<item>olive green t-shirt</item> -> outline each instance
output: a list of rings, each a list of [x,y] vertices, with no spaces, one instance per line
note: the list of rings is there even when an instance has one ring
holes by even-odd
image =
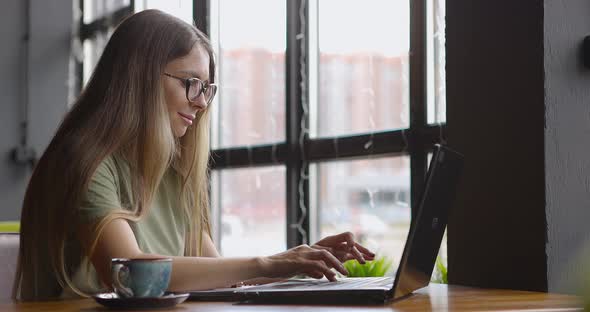
[[[138,222],[128,221],[142,252],[172,256],[183,256],[185,245],[185,230],[187,226],[186,218],[178,201],[180,190],[180,182],[173,170],[169,169],[165,174],[158,188],[147,214]],[[115,156],[110,156],[102,161],[94,173],[79,210],[81,224],[89,224],[99,220],[113,210],[118,208],[131,209],[132,198],[130,190],[129,168],[123,159]],[[102,285],[93,266],[88,264],[88,258],[83,256],[80,264],[72,278],[74,285],[86,293],[96,293],[109,290]],[[61,297],[71,297],[76,296],[71,289],[64,289]]]

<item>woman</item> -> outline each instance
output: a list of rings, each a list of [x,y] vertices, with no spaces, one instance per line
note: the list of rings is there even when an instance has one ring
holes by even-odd
[[[13,297],[24,300],[38,300],[96,293],[110,289],[110,262],[112,258],[137,258],[170,256],[174,259],[169,291],[201,290],[243,283],[262,283],[299,274],[334,280],[335,274],[331,269],[347,274],[341,262],[349,259],[370,260],[375,255],[355,242],[349,233],[328,237],[311,246],[302,245],[269,257],[221,258],[211,240],[208,211],[209,106],[216,92],[213,51],[205,35],[194,27],[174,17],[156,10],[147,10],[129,17],[119,25],[109,41],[85,89],[64,120],[35,168],[26,192],[21,217],[21,244]]]

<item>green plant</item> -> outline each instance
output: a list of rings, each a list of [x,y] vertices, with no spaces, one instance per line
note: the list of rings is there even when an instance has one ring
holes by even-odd
[[[448,281],[447,268],[443,262],[441,257],[437,256],[434,273],[431,279],[431,282],[435,283],[444,284],[448,284]]]
[[[387,257],[380,257],[376,259],[371,261],[367,261],[364,265],[359,263],[357,260],[349,260],[344,263],[344,267],[346,268],[349,273],[348,277],[379,277],[384,276],[388,273],[391,268],[393,262],[394,261]]]

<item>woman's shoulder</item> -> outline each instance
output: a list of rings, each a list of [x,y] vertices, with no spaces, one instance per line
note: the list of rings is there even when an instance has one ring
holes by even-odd
[[[117,177],[128,174],[129,169],[126,161],[120,156],[116,154],[110,154],[100,161],[100,162],[95,170],[95,174],[99,174]]]
[[[100,185],[110,184],[117,188],[126,186],[129,180],[129,169],[125,160],[121,157],[117,155],[113,154],[107,156],[103,159],[100,162],[92,174],[91,185],[97,183]]]
[[[115,161],[115,156],[111,155],[109,155],[100,161],[94,172],[93,177],[94,179],[99,178],[115,178],[118,176],[116,160]]]

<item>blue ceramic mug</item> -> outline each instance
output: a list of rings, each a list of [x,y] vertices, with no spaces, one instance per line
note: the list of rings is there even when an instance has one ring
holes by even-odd
[[[130,259],[116,258],[111,261],[112,285],[115,292],[121,297],[127,298],[136,297],[161,297],[167,289],[169,284],[172,266],[172,258],[161,258],[149,259],[145,258],[137,259]]]

